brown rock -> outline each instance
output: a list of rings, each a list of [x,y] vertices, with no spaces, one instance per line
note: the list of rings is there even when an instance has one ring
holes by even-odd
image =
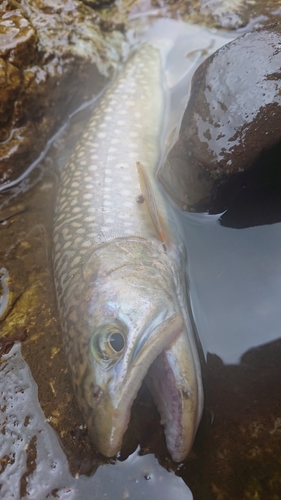
[[[0,6],[0,189],[21,176],[33,161],[37,159],[51,136],[58,128],[67,114],[85,100],[90,99],[104,84],[112,69],[120,61],[122,34],[113,31],[104,35],[101,30],[98,16],[91,8],[84,5],[78,0],[67,0],[63,2],[57,2],[53,0],[4,0]]]
[[[160,180],[174,200],[182,207],[188,210],[204,210],[209,209],[218,187],[230,179],[236,181],[238,176],[250,168],[262,153],[280,142],[281,133],[281,24],[277,24],[248,33],[223,47],[205,61],[196,71],[193,78],[190,98],[184,114],[178,140],[170,152],[166,162],[159,174]]]
[[[16,9],[11,11],[4,11],[0,12],[0,53],[1,57],[8,57],[10,62],[19,67],[31,63],[34,59],[35,52],[37,41],[37,37],[34,29],[28,19],[23,16],[20,10]]]

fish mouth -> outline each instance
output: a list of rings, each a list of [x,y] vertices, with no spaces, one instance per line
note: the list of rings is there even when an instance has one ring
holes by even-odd
[[[145,379],[155,402],[165,429],[167,447],[173,459],[178,462],[182,461],[190,451],[200,418],[198,411],[197,376],[189,343],[182,316],[177,312],[154,329],[144,348],[140,351],[124,381],[115,380],[113,385],[105,390],[104,396],[97,407],[93,410],[91,418],[87,421],[90,437],[98,450],[105,456],[110,457],[115,456],[121,448],[123,437],[129,424],[131,408],[143,381]]]
[[[191,450],[197,429],[201,418],[203,406],[203,396],[201,384],[201,371],[194,361],[192,351],[189,344],[186,332],[183,332],[172,346],[161,353],[152,364],[149,369],[146,378],[146,382],[152,395],[161,419],[161,423],[164,427],[167,447],[174,461],[179,462],[183,461],[187,456]]]

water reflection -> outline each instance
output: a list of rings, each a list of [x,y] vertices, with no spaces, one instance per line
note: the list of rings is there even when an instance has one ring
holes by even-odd
[[[216,353],[226,363],[237,363],[245,352],[252,347],[269,342],[280,337],[281,265],[280,255],[281,241],[281,223],[247,228],[239,231],[221,226],[218,221],[220,217],[197,214],[184,214],[178,213],[183,228],[189,259],[188,271],[190,278],[190,288],[194,315],[204,352]]]
[[[118,462],[114,465],[103,466],[98,469],[93,479],[93,484],[96,498],[110,500],[114,499],[119,500],[127,499],[138,500],[146,499],[151,500],[159,499],[164,500],[178,499],[176,500],[194,500],[191,491],[181,478],[170,472],[162,468],[155,457],[151,454],[140,456],[137,449],[125,462]]]

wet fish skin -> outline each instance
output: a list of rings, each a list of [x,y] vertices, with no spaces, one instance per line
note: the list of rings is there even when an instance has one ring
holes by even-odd
[[[123,436],[129,421],[131,406],[144,377],[149,369],[148,378],[166,428],[167,445],[174,459],[180,462],[189,452],[201,416],[203,400],[200,367],[187,309],[184,276],[184,248],[173,229],[171,215],[155,182],[154,177],[160,154],[159,140],[164,116],[164,95],[161,80],[162,76],[160,52],[150,45],[144,45],[132,58],[100,101],[77,148],[63,171],[58,197],[54,229],[54,271],[58,303],[61,318],[66,354],[76,396],[93,442],[99,451],[107,456],[114,456],[121,447]],[[157,207],[168,231],[169,247],[165,248],[149,212],[147,201],[139,203],[142,193],[136,165],[140,161],[150,178]],[[117,339],[120,345],[117,350],[113,347]],[[168,386],[162,385],[166,377]]]

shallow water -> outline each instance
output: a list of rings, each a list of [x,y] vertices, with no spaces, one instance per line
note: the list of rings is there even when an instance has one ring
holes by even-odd
[[[27,338],[22,343],[22,356],[19,342],[0,359],[0,381],[2,428],[0,435],[0,472],[1,496],[4,500],[26,498],[37,500],[46,498],[83,499],[192,499],[277,498],[281,491],[281,385],[280,360],[281,352],[280,329],[281,268],[280,261],[281,225],[277,223],[237,229],[221,226],[220,215],[176,213],[187,245],[191,300],[195,321],[203,352],[202,360],[205,384],[205,410],[192,453],[182,465],[174,464],[168,456],[158,414],[146,388],[142,388],[133,408],[130,428],[126,434],[122,451],[116,463],[99,456],[92,448],[73,395],[64,358],[54,294],[51,259],[51,242],[53,211],[59,170],[83,130],[90,109],[75,115],[68,130],[59,136],[44,160],[20,184],[1,196],[1,232],[0,267],[2,292],[0,297],[1,333],[21,338],[22,329],[27,329]],[[178,57],[186,62],[184,76],[172,71],[168,80],[171,86],[178,82],[171,95],[172,109],[168,123],[168,136],[178,124],[179,115],[187,96],[186,86],[200,59],[225,42],[215,34],[192,26],[187,58],[183,58],[184,46],[173,55],[172,61],[176,63]],[[270,219],[272,207],[269,203],[265,207]],[[176,35],[181,34],[182,25],[177,24]]]
[[[278,339],[281,333],[280,318],[281,264],[280,258],[281,238],[281,224],[264,225],[237,230],[219,225],[219,216],[183,214],[180,219],[185,227],[185,236],[189,259],[189,270],[191,294],[195,320],[200,335],[200,339],[205,355],[209,352],[217,354],[226,364],[239,363],[241,356],[251,348]]]

